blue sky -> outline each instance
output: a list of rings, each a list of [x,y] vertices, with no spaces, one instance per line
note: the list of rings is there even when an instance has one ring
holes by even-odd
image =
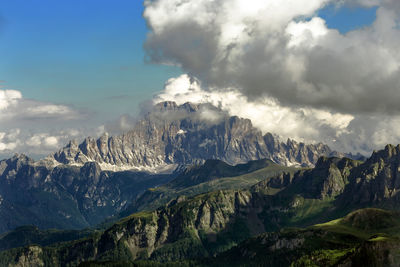
[[[180,73],[177,68],[145,64],[142,46],[146,35],[146,26],[142,16],[143,7],[141,1],[125,0],[110,1],[106,0],[72,0],[64,1],[42,0],[38,1],[24,0],[1,1],[0,12],[4,22],[0,36],[0,80],[5,80],[5,87],[21,91],[25,97],[52,102],[70,104],[80,107],[85,107],[111,117],[123,113],[135,113],[137,104],[150,97],[155,92],[161,90],[165,80]]]
[[[330,5],[320,11],[319,11],[318,15],[326,20],[328,27],[338,29],[342,33],[346,33],[352,30],[355,30],[369,25],[375,20],[377,7],[365,8],[352,8],[346,7],[338,8],[333,5]]]
[[[2,0],[0,7],[0,11],[4,24],[0,33],[0,80],[5,80],[4,87],[22,91],[24,97],[82,107],[98,112],[109,118],[124,113],[136,113],[139,102],[150,98],[156,92],[162,89],[164,83],[167,79],[181,73],[178,68],[144,63],[144,52],[142,47],[147,31],[145,22],[142,17],[143,7],[141,1],[131,0],[71,0],[65,1],[42,0],[38,1],[28,0]],[[326,19],[329,26],[344,32],[372,23],[375,16],[375,9],[353,9],[343,8],[338,10],[331,6],[318,13]]]

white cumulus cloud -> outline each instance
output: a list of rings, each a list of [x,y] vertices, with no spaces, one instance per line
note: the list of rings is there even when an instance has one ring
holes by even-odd
[[[19,91],[15,90],[0,90],[0,110],[4,110],[5,109],[11,105],[15,104],[18,100],[22,98],[22,94]]]
[[[86,122],[89,115],[85,112],[66,105],[38,101],[24,98],[21,92],[17,90],[0,90],[0,157],[7,157],[15,153],[24,153],[35,156],[44,156],[57,150],[72,139],[80,139],[94,132],[93,127]]]
[[[155,62],[178,65],[208,86],[215,88],[227,88],[234,87],[250,98],[257,98],[261,96],[273,97],[285,105],[298,105],[326,108],[340,112],[387,112],[400,111],[398,103],[400,99],[400,53],[398,47],[400,40],[400,31],[398,26],[400,2],[396,0],[368,1],[288,0],[239,0],[207,1],[153,0],[145,2],[146,9],[144,15],[151,29],[145,45],[149,58]],[[369,6],[378,5],[376,21],[370,26],[344,34],[339,33],[336,29],[329,29],[322,18],[314,14],[329,3],[338,3]]]

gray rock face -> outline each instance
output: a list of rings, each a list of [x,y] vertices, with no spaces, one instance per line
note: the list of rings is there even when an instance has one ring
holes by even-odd
[[[202,104],[198,105],[187,103],[179,106],[174,102],[162,102],[155,106],[142,120],[138,121],[132,130],[120,136],[111,136],[105,135],[97,139],[88,137],[79,145],[75,142],[71,142],[64,148],[53,155],[51,159],[63,164],[83,164],[89,161],[97,161],[103,169],[115,167],[126,168],[154,168],[171,164],[190,164],[203,161],[207,159],[217,159],[222,160],[232,165],[265,158],[270,159],[279,164],[288,165],[313,166],[321,156],[339,155],[323,143],[307,145],[289,139],[283,143],[270,133],[264,135],[252,125],[251,121],[234,116],[230,117],[214,107]]]
[[[127,171],[121,172],[102,171],[99,165],[95,162],[87,162],[82,167],[63,165],[50,168],[36,162],[24,155],[16,155],[9,159],[0,161],[0,233],[10,230],[22,225],[34,224],[42,228],[81,228],[95,225],[124,208],[140,193],[148,188],[168,182],[171,175],[152,175],[147,173]]]
[[[372,205],[376,203],[384,202],[388,206],[392,208],[397,206],[400,199],[400,171],[400,145],[387,145],[384,150],[374,151],[371,157],[367,161],[351,172],[351,176],[349,178],[349,183],[344,193],[339,200],[345,204],[352,203],[363,205]]]
[[[335,197],[341,194],[344,190],[349,178],[348,178],[352,170],[357,167],[360,163],[356,161],[346,158],[337,158],[333,157],[331,158],[321,157],[316,164],[315,168],[301,172],[296,173],[293,178],[294,182],[298,188],[298,193],[308,198],[313,198],[322,199]]]

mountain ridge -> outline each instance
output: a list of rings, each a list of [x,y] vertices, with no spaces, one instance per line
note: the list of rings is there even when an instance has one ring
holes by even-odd
[[[138,169],[145,170],[170,169],[177,165],[195,164],[210,159],[218,159],[232,165],[265,158],[286,166],[314,166],[320,156],[337,156],[362,157],[358,155],[344,154],[332,150],[326,145],[321,143],[313,144],[298,143],[290,139],[282,143],[277,137],[270,133],[263,134],[253,126],[250,120],[228,115],[217,108],[208,104],[200,104],[186,103],[178,106],[175,102],[168,101],[159,103],[139,121],[134,125],[133,129],[119,136],[110,136],[106,134],[97,139],[88,136],[80,145],[75,141],[69,142],[64,148],[45,159],[54,164],[64,164],[81,165],[89,161],[96,161],[106,170]]]
[[[262,181],[250,188],[238,190],[220,190],[190,197],[180,196],[155,210],[138,212],[120,220],[104,231],[81,240],[58,244],[55,249],[46,247],[30,246],[28,250],[15,249],[11,258],[5,257],[0,259],[10,262],[39,251],[32,260],[58,259],[59,263],[77,265],[84,262],[120,261],[124,262],[149,261],[149,264],[163,262],[196,261],[205,257],[213,262],[213,257],[230,250],[236,255],[244,255],[247,263],[251,263],[259,248],[268,249],[269,253],[259,254],[261,258],[290,251],[289,258],[282,254],[283,266],[289,266],[292,261],[298,264],[304,264],[316,259],[319,265],[334,266],[338,263],[358,264],[364,256],[377,255],[378,258],[367,258],[380,263],[386,260],[387,250],[394,257],[398,257],[398,229],[400,229],[400,217],[397,194],[385,195],[387,185],[397,189],[397,175],[400,165],[400,146],[387,145],[383,150],[376,152],[364,162],[343,158],[329,157],[321,157],[314,168],[302,169],[293,174],[281,174],[266,181]],[[355,211],[363,206],[355,195],[363,196],[366,189],[370,191],[371,196],[383,194],[384,198],[369,198],[368,206],[376,208],[359,211]],[[376,209],[387,202],[391,201],[395,211],[380,211]],[[266,194],[269,187],[282,187],[283,189],[274,194]],[[386,186],[377,187],[353,185],[368,185],[375,181]],[[269,258],[279,263],[280,257]],[[250,240],[259,240],[252,246]],[[251,237],[261,234],[261,239]],[[341,202],[344,197],[348,202]],[[301,227],[305,229],[297,229],[292,227]]]
[[[96,162],[87,162],[82,167],[75,166],[59,165],[49,168],[36,162],[24,155],[16,155],[9,159],[0,161],[0,232],[7,231],[19,226],[29,224],[34,224],[42,228],[74,229],[88,227],[101,222],[105,217],[113,215],[134,199],[142,190],[168,182],[174,175],[151,174],[131,171],[119,172],[103,171]]]

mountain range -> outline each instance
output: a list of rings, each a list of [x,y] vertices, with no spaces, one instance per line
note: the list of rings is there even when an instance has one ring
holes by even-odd
[[[281,142],[279,138],[270,133],[263,135],[261,131],[254,127],[249,119],[245,119],[234,116],[229,116],[219,109],[207,104],[198,104],[186,103],[178,106],[175,102],[162,102],[157,105],[134,125],[133,129],[120,136],[110,136],[106,134],[98,139],[88,137],[80,144],[72,141],[64,148],[47,159],[56,164],[82,165],[87,162],[97,162],[105,169],[119,170],[124,169],[138,169],[154,171],[176,167],[175,165],[184,165],[196,163],[209,159],[218,159],[232,165],[260,159],[270,159],[276,163],[288,166],[313,166],[320,156],[336,156],[363,157],[359,155],[345,155],[332,150],[327,146],[321,143],[311,144],[298,143],[289,139],[285,142]]]
[[[169,181],[174,175],[152,174],[127,171],[122,172],[102,171],[99,165],[95,162],[87,162],[82,167],[59,165],[52,168],[36,164],[33,160],[23,155],[17,155],[9,159],[0,161],[0,232],[8,231],[22,225],[33,224],[41,228],[78,229],[95,225],[101,222],[107,217],[121,210],[134,199],[140,193],[149,187],[153,187]]]
[[[396,178],[400,167],[400,146],[387,145],[384,150],[375,152],[364,162],[346,158],[322,157],[318,160],[315,167],[295,170],[285,170],[260,181],[252,186],[239,189],[218,190],[192,196],[180,195],[154,210],[142,210],[119,220],[106,229],[98,231],[82,239],[53,244],[49,246],[31,245],[4,251],[0,255],[1,263],[18,265],[25,261],[35,262],[40,266],[90,264],[86,266],[130,266],[143,266],[169,264],[183,266],[252,266],[256,263],[261,266],[316,266],[355,266],[370,261],[377,266],[398,266],[398,230],[400,226],[399,206],[396,192],[400,188]],[[262,164],[258,162],[238,167],[227,167],[224,163],[211,162],[187,171],[190,183],[182,183],[179,175],[165,185],[168,190],[187,188],[234,177],[215,178],[221,174],[231,176],[230,171],[237,170],[241,177],[270,168],[273,163],[266,161]],[[257,164],[256,170],[252,169]]]
[[[128,132],[119,136],[104,135],[98,139],[87,138],[80,144],[73,141],[56,153],[36,162],[24,155],[18,155],[0,162],[0,247],[0,266],[256,266],[358,266],[371,262],[375,266],[396,266],[400,258],[397,233],[400,228],[399,204],[400,176],[400,146],[387,145],[383,150],[373,152],[369,158],[336,152],[321,143],[308,145],[289,140],[285,143],[271,133],[264,134],[252,126],[249,120],[228,116],[215,107],[188,103],[179,106],[172,102],[164,102],[157,105]]]
[[[97,225],[109,217],[124,211],[147,188],[160,186],[192,166],[200,165],[211,159],[220,160],[232,165],[246,163],[253,160],[269,159],[278,164],[289,166],[314,166],[320,156],[345,155],[333,151],[327,146],[322,144],[308,145],[289,140],[285,144],[268,132],[265,136],[251,124],[250,120],[229,116],[211,105],[187,103],[179,106],[173,102],[162,102],[157,105],[140,120],[136,124],[131,131],[119,136],[110,136],[106,134],[97,139],[88,137],[80,144],[73,140],[59,151],[37,162],[24,155],[16,155],[12,158],[0,161],[0,216],[0,233],[28,224],[33,224],[41,228],[77,229]],[[240,172],[231,171],[231,176],[238,176]],[[49,210],[55,210],[51,214],[47,214]]]

